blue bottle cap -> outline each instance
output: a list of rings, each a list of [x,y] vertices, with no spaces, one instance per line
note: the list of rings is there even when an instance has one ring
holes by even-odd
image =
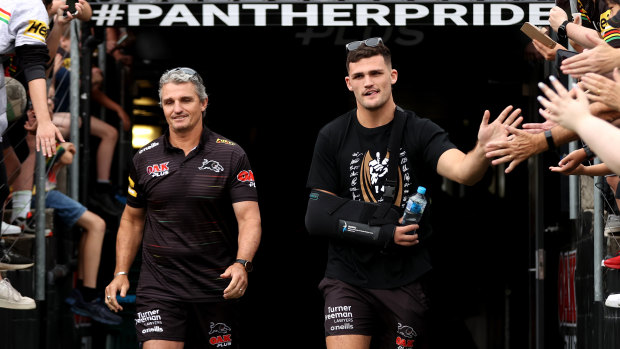
[[[417,192],[421,194],[425,194],[426,192],[426,188],[422,186],[420,186],[417,188]]]

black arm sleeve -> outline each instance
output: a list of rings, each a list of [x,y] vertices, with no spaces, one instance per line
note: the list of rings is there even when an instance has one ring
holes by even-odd
[[[305,220],[306,228],[310,235],[325,236],[385,247],[392,242],[398,218],[398,211],[391,209],[389,215],[394,224],[370,225],[369,222],[378,205],[359,201],[351,200],[328,194],[324,192],[313,190],[310,195]]]
[[[32,80],[39,79],[45,79],[46,78],[45,74],[46,66],[50,58],[49,57],[48,50],[46,45],[23,45],[15,48],[17,60],[17,65],[23,70],[26,83]]]

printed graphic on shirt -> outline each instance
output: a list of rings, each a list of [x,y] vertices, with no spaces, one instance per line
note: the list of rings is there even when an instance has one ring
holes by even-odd
[[[141,149],[140,149],[138,153],[141,154],[146,151],[156,147],[159,145],[159,142],[154,142],[152,143]]]
[[[256,187],[254,176],[252,170],[244,170],[240,172],[239,172],[237,176],[238,181],[247,183],[250,187]]]
[[[0,22],[5,22],[3,23],[9,24],[10,19],[11,15],[10,13],[2,8],[0,8]]]
[[[231,145],[233,146],[237,144],[231,141],[219,138],[217,138],[216,143],[227,144],[227,145]]]
[[[160,177],[169,174],[169,168],[168,166],[169,162],[165,162],[165,163],[158,164],[154,164],[149,166],[147,166],[147,174],[151,175],[153,177]]]
[[[230,327],[224,323],[218,323],[210,322],[210,330],[209,335],[214,335],[209,338],[209,343],[213,346],[218,348],[230,346],[232,342],[231,333],[231,327]]]
[[[136,313],[135,324],[140,325],[144,328],[141,331],[143,334],[153,332],[164,332],[164,329],[160,326],[163,324],[161,315],[160,314],[160,309],[156,309],[148,311]]]
[[[197,169],[202,170],[210,170],[217,173],[224,171],[224,167],[218,162],[213,160],[203,159],[203,164]]]
[[[23,35],[45,43],[46,38],[48,33],[48,27],[46,23],[41,21],[35,20],[29,20],[29,24],[24,31]]]
[[[612,44],[613,41],[620,40],[620,30],[610,25],[608,21],[611,16],[611,10],[608,10],[602,13],[600,17],[601,33],[602,38],[609,44],[615,47],[619,47],[615,44],[616,43]]]
[[[397,348],[401,349],[410,348],[414,348],[415,337],[417,337],[416,331],[410,326],[403,325],[400,323],[398,323],[396,342]]]
[[[347,330],[351,330],[355,328],[354,323],[353,313],[351,310],[351,306],[346,305],[344,306],[333,306],[335,307],[328,306],[327,311],[325,315],[325,322],[330,324],[330,331]]]
[[[128,179],[129,183],[128,190],[128,194],[129,194],[134,197],[137,197],[137,193],[134,188],[135,184],[131,177],[129,175]]]
[[[385,189],[385,181],[387,177],[390,154],[388,154],[383,158],[378,151],[373,158],[370,150],[365,153],[356,152],[351,155],[349,171],[350,185],[349,189],[354,200],[361,200],[367,202],[382,202]],[[403,204],[403,199],[409,196],[411,181],[411,171],[408,164],[408,159],[405,151],[401,149],[398,161],[398,172],[396,188],[396,202]]]

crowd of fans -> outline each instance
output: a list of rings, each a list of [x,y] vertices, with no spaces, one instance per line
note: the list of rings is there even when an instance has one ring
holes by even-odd
[[[543,94],[537,98],[541,105],[539,112],[545,121],[540,123],[524,124],[522,129],[507,127],[510,135],[504,140],[488,144],[486,157],[493,158],[492,164],[508,163],[506,173],[510,172],[521,162],[532,156],[579,139],[583,146],[562,158],[556,166],[549,167],[550,171],[567,175],[605,176],[609,191],[615,194],[615,200],[606,201],[606,221],[604,232],[608,237],[620,232],[620,218],[619,214],[620,192],[618,185],[620,169],[620,156],[616,153],[620,137],[620,131],[617,127],[620,123],[620,75],[617,70],[620,65],[620,13],[620,0],[599,1],[591,0],[577,0],[579,13],[570,20],[567,11],[557,5],[549,11],[549,25],[557,35],[559,43],[551,48],[534,39],[532,45],[544,59],[557,62],[558,76],[549,75],[549,83],[540,82],[538,86]],[[606,267],[620,269],[620,254],[602,261]],[[605,302],[607,306],[620,307],[620,294],[610,294]],[[560,60],[557,53],[571,48],[576,55]],[[568,77],[574,86],[569,89],[562,83],[560,74]],[[592,161],[597,155],[603,163],[593,165]],[[540,28],[544,33],[548,28]]]
[[[0,36],[7,45],[0,47],[3,78],[0,90],[4,103],[0,103],[0,122],[3,118],[7,128],[2,134],[3,168],[0,174],[5,174],[0,189],[3,194],[2,227],[0,233],[0,308],[17,309],[36,309],[36,303],[32,298],[21,295],[2,274],[7,271],[31,268],[34,264],[31,256],[19,253],[15,247],[21,239],[33,239],[36,232],[52,233],[49,228],[37,230],[33,214],[37,195],[45,195],[45,207],[53,209],[56,226],[62,226],[64,232],[79,231],[79,238],[76,242],[76,280],[73,290],[65,297],[73,312],[105,324],[120,324],[123,318],[108,310],[101,300],[103,289],[97,282],[107,221],[101,215],[119,216],[123,205],[114,197],[115,191],[110,180],[110,169],[118,137],[117,128],[95,117],[91,117],[91,134],[102,139],[96,156],[97,179],[92,211],[57,188],[57,174],[65,166],[71,164],[77,147],[68,141],[70,120],[69,107],[70,26],[76,21],[88,22],[93,14],[88,1],[80,0],[75,3],[75,12],[69,12],[64,0],[22,0],[3,2],[0,7],[8,16],[5,27],[0,28]],[[106,107],[116,112],[123,123],[123,130],[129,131],[131,123],[129,116],[120,105],[102,92],[100,87],[104,76],[98,67],[93,66],[92,97]],[[39,189],[34,186],[36,154],[40,149],[46,157],[46,187]]]

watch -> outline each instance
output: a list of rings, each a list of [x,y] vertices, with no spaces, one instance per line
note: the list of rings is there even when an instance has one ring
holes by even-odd
[[[239,259],[235,260],[235,263],[239,263],[243,265],[245,269],[248,273],[252,271],[253,269],[253,265],[252,261],[242,259]]]
[[[558,34],[558,38],[562,40],[566,40],[567,38],[567,24],[570,23],[568,20],[566,20],[558,27],[557,34]]]
[[[557,150],[556,149],[556,146],[553,139],[552,134],[553,133],[549,130],[546,130],[544,133],[548,147],[548,150],[553,151]]]

